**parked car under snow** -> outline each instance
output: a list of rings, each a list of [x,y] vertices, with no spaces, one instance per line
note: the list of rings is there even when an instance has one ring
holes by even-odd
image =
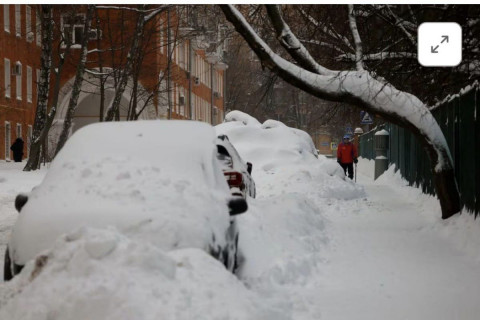
[[[244,161],[238,153],[234,146],[231,143],[226,135],[219,135],[217,138],[217,159],[219,160],[226,179],[230,187],[232,195],[236,195],[241,196],[246,199],[247,195],[253,198],[256,196],[256,190],[254,181],[251,175],[252,169],[252,163]]]
[[[204,123],[188,121],[138,121],[95,124],[87,126],[74,134],[54,160],[42,183],[26,195],[19,195],[15,201],[19,216],[13,228],[6,252],[4,278],[8,280],[21,271],[25,264],[50,248],[58,237],[69,233],[82,226],[101,227],[113,226],[129,237],[146,240],[164,250],[193,247],[203,249],[222,262],[231,272],[235,268],[238,237],[234,216],[247,210],[246,201],[240,197],[232,197],[216,155],[217,151],[215,132],[212,127]]]

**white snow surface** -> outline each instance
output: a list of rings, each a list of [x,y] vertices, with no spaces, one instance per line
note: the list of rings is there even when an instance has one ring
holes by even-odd
[[[31,261],[20,274],[8,283],[0,283],[0,319],[24,320],[63,319],[277,319],[311,320],[324,319],[346,320],[399,319],[446,320],[477,320],[480,313],[478,298],[480,294],[480,222],[466,211],[443,222],[438,200],[412,187],[391,167],[373,182],[374,162],[359,158],[356,183],[346,179],[335,160],[311,155],[293,156],[299,145],[286,143],[279,154],[275,135],[269,133],[273,147],[266,144],[261,125],[251,126],[231,121],[216,127],[227,133],[243,159],[254,162],[253,176],[257,185],[257,199],[249,199],[249,210],[238,217],[242,263],[237,276],[228,273],[219,262],[199,249],[163,250],[139,238],[133,238],[116,228],[81,228],[70,234],[58,238],[53,247],[45,252],[47,263],[40,269]],[[23,173],[17,164],[2,162],[0,166],[0,190],[2,202],[0,238],[2,246],[14,222],[13,195],[39,183],[44,172]]]
[[[384,135],[389,135],[389,132],[387,130],[383,129],[378,131],[375,133],[375,136]]]
[[[32,191],[14,227],[14,232],[9,247],[18,264],[23,264],[51,245],[57,236],[83,225],[101,227],[114,225],[127,234],[147,240],[164,249],[194,247],[207,249],[213,234],[219,244],[224,245],[224,232],[229,226],[227,199],[230,195],[227,185],[216,160],[213,127],[200,122],[180,121],[140,121],[134,122],[92,124],[81,129],[74,134],[55,159],[40,186]]]

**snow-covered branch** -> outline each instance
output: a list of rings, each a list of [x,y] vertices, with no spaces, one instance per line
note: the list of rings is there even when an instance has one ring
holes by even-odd
[[[345,50],[342,49],[337,46],[334,45],[334,44],[322,41],[310,39],[311,40],[301,39],[299,40],[303,43],[316,45],[330,48],[335,50],[342,54],[345,54]]]
[[[284,20],[280,13],[278,5],[266,5],[267,12],[273,25],[279,40],[282,45],[297,63],[305,69],[318,74],[326,75],[336,73],[318,64],[298,39],[291,31],[291,30]]]
[[[356,67],[358,71],[362,71],[364,70],[363,61],[363,54],[362,43],[360,35],[357,26],[356,19],[354,11],[354,7],[352,3],[348,5],[349,19],[349,23],[353,38],[354,38],[355,50],[355,57]]]
[[[379,53],[375,53],[363,55],[363,60],[366,61],[380,61],[388,59],[403,59],[407,58],[410,59],[414,59],[418,58],[416,53],[406,52],[377,52]],[[356,61],[356,56],[353,54],[346,53],[348,54],[343,54],[336,57],[335,60],[340,61]]]
[[[144,14],[150,14],[150,13],[158,11],[160,9],[165,9],[168,7],[173,6],[171,5],[163,5],[160,7],[158,7],[150,9],[140,9],[133,7],[112,6],[106,5],[108,6],[104,6],[96,5],[96,9],[104,9],[115,10],[128,11],[132,11]]]
[[[442,218],[446,219],[460,211],[460,200],[454,174],[451,155],[444,135],[437,122],[425,104],[415,96],[397,89],[390,84],[376,80],[368,71],[342,71],[332,75],[321,75],[307,70],[284,59],[272,51],[270,47],[260,38],[243,16],[233,5],[219,5],[226,17],[230,21],[260,59],[263,65],[287,82],[319,98],[332,101],[345,102],[372,113],[381,116],[386,120],[410,130],[419,140],[426,149],[430,157],[432,170],[435,177],[435,187],[442,209]]]

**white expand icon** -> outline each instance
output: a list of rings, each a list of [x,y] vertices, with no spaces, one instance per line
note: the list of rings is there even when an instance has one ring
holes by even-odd
[[[451,67],[459,65],[462,59],[462,30],[459,24],[452,22],[427,22],[421,24],[418,29],[418,61],[422,66],[431,67]]]

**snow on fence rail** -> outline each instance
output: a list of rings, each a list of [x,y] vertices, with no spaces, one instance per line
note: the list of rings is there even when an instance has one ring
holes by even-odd
[[[462,203],[465,208],[477,217],[480,213],[480,121],[476,120],[480,112],[480,83],[475,83],[454,96],[450,96],[430,110],[441,127],[449,146],[454,163],[456,179],[460,190]],[[386,123],[360,136],[359,156],[369,159],[375,159],[375,148],[374,133],[385,128],[390,134],[390,140],[388,154],[389,164],[395,164],[403,176],[412,186],[421,187],[424,193],[435,194],[433,180],[430,168],[428,155],[413,135],[406,130],[390,123]]]

